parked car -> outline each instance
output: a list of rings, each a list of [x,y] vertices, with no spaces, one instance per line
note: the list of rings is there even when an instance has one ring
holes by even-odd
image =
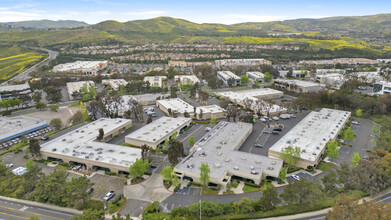
[[[360,122],[356,121],[352,121],[352,124],[356,125],[360,125]]]
[[[157,117],[157,114],[154,112],[149,111],[147,114],[149,115],[147,116],[156,117]]]
[[[103,200],[108,201],[112,198],[114,197],[115,193],[114,191],[112,191],[108,192],[104,197]]]
[[[279,131],[279,132],[283,130],[279,127],[278,128],[274,128],[273,131]]]
[[[14,166],[13,164],[6,164],[6,168],[10,168]]]
[[[278,135],[281,134],[277,131],[272,131],[272,134],[274,135]]]
[[[271,118],[274,120],[277,121],[279,120],[279,118],[275,116]]]
[[[294,174],[291,176],[291,177],[296,180],[299,181],[300,181],[300,177],[298,175]]]
[[[261,148],[263,148],[263,145],[259,144],[255,144],[254,147]]]
[[[296,118],[297,116],[295,114],[291,114],[290,118],[291,117],[292,118]]]
[[[42,139],[40,140],[45,141],[49,139],[50,138],[46,136],[40,138]]]
[[[359,86],[358,89],[361,90],[366,90],[368,89],[362,86]]]
[[[208,132],[212,129],[210,127],[206,127],[205,131],[206,130]]]
[[[261,118],[260,121],[264,123],[266,123],[267,122],[265,118]]]
[[[262,133],[267,134],[271,134],[272,132],[268,130],[266,130]]]

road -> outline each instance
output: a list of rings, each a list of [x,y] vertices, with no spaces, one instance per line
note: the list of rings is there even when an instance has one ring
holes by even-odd
[[[14,80],[28,80],[29,78],[29,74],[37,69],[37,67],[48,64],[50,61],[56,59],[58,52],[43,48],[30,47],[32,48],[30,49],[35,49],[44,51],[48,53],[49,55],[49,56],[40,62],[31,67],[18,75],[12,78],[1,84],[2,85],[6,85],[9,81]]]
[[[39,216],[39,220],[70,220],[74,214],[66,212],[54,210],[47,207],[43,208],[36,206],[32,205],[28,205],[12,201],[8,201],[4,199],[0,199],[0,219],[8,220],[23,219],[28,219],[32,216]]]

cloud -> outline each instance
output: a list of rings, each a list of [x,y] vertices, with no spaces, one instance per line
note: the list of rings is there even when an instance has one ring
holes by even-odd
[[[244,22],[260,22],[273,21],[277,21],[287,19],[287,17],[283,16],[275,16],[261,15],[241,14],[226,14],[228,15],[223,15],[219,17],[223,20],[218,21],[224,24],[232,24]]]
[[[4,22],[21,21],[38,19],[40,18],[40,14],[39,13],[29,12],[23,12],[6,10],[2,10],[1,12],[0,10],[0,22]]]
[[[112,13],[109,11],[95,11],[87,13],[90,15],[97,16],[111,15]]]

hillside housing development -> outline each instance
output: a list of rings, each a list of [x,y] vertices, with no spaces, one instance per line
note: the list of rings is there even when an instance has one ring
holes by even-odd
[[[86,86],[88,88],[92,86],[95,87],[95,83],[92,81],[78,81],[76,82],[68,82],[66,85],[68,93],[69,99],[71,100],[76,99],[75,95],[74,94],[81,91],[82,87]]]
[[[104,143],[132,126],[132,121],[125,119],[117,119],[101,118],[97,120],[79,128],[41,145],[41,158],[48,159],[60,160],[67,163],[74,162],[85,165],[91,169],[101,169],[113,172],[124,173],[128,173],[130,167],[137,159],[141,158],[141,149],[111,144]],[[101,141],[96,140],[101,127],[104,131],[104,135]]]
[[[271,147],[268,152],[269,157],[281,158],[281,155],[284,149],[288,147],[300,147],[300,158],[295,166],[306,169],[309,167],[314,167],[318,165],[326,149],[326,145],[328,142],[336,139],[341,131],[349,120],[351,113],[347,111],[335,110],[333,109],[323,108],[319,111],[313,111],[310,113]]]
[[[19,116],[15,117],[0,117],[0,143],[8,141],[13,139],[18,138],[28,133],[33,132],[38,130],[49,126],[45,121],[31,118],[27,117],[22,117]]]
[[[262,58],[258,58],[260,59],[231,59],[215,60],[215,64],[217,67],[221,67],[226,66],[226,67],[245,66],[251,66],[268,65],[272,65],[272,62]]]
[[[144,144],[155,149],[156,149],[158,145],[163,143],[167,139],[169,139],[174,133],[179,134],[181,130],[189,126],[192,120],[190,118],[178,117],[174,118],[170,117],[162,117],[146,125],[135,131],[131,133],[125,137],[125,142],[131,145],[140,147]]]
[[[23,83],[25,84],[13,85],[1,85],[0,88],[0,101],[8,99],[19,98],[19,96],[24,95],[30,95],[31,93],[32,92],[28,83]]]
[[[174,169],[175,172],[181,179],[188,178],[196,182],[200,182],[200,167],[202,163],[208,163],[210,170],[210,182],[221,185],[225,189],[227,185],[231,181],[231,177],[234,176],[251,180],[256,184],[260,184],[264,177],[269,177],[278,178],[283,164],[283,160],[239,151],[238,150],[253,130],[253,125],[249,123],[237,122],[239,123],[225,122],[220,122],[194,145],[192,152],[177,165]]]
[[[76,73],[79,72],[84,74],[85,75],[97,75],[98,71],[103,69],[107,66],[108,62],[109,61],[76,61],[76,62],[61,64],[54,66],[52,71],[55,72],[72,72]]]

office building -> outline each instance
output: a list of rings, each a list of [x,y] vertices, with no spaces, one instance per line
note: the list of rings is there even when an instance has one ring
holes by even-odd
[[[77,82],[68,82],[66,85],[70,101],[71,100],[76,99],[81,97],[79,97],[75,95],[76,93],[81,94],[78,96],[82,95],[81,90],[85,85],[88,88],[92,86],[95,87],[95,83],[92,81],[79,81]]]
[[[61,64],[54,66],[52,71],[55,72],[65,72],[82,73],[85,75],[97,75],[99,71],[107,67],[108,61],[75,61],[77,62]]]
[[[260,83],[264,82],[264,74],[260,72],[246,72],[246,75],[252,80],[257,83]]]
[[[119,90],[121,86],[125,86],[129,83],[126,80],[122,79],[103,79],[102,81],[102,85],[104,85],[108,86],[112,89],[116,91],[118,91]]]
[[[200,80],[198,79],[196,75],[176,75],[174,79],[175,79],[175,81],[183,85],[193,85],[197,83],[200,83]]]
[[[217,78],[223,81],[224,85],[229,86],[239,86],[241,78],[230,71],[218,71],[217,74]]]
[[[1,85],[0,88],[0,101],[8,99],[20,98],[21,95],[30,95],[31,93],[32,92],[28,83],[24,83],[26,84],[12,85]]]
[[[147,76],[145,77],[144,78],[144,82],[149,82],[149,85],[152,87],[156,87],[163,88],[167,86],[167,77],[165,76]]]
[[[274,85],[279,88],[298,93],[308,93],[317,92],[321,89],[321,85],[319,83],[311,82],[312,81],[294,80],[277,79],[275,80],[274,81]]]
[[[13,117],[1,117],[0,115],[0,143],[8,141],[17,138],[21,137],[21,136],[41,129],[49,126],[45,121],[31,118],[27,117],[19,117],[21,116]]]

